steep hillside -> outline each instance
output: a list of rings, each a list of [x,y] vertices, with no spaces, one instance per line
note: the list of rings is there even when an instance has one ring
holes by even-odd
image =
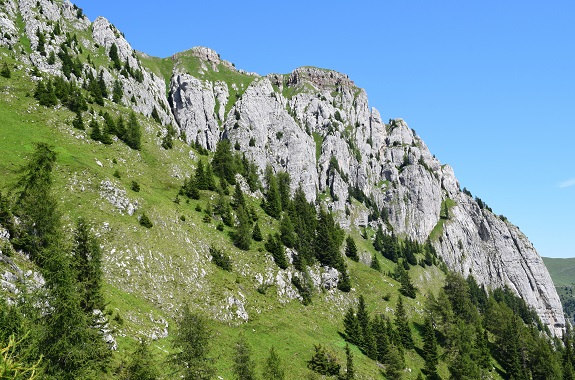
[[[532,327],[538,324],[526,305],[531,306],[546,326],[556,333],[565,325],[560,302],[544,264],[524,234],[459,185],[450,166],[441,164],[402,119],[383,121],[377,109],[368,107],[367,94],[342,73],[304,66],[291,73],[263,76],[239,70],[208,48],[195,48],[163,60],[135,52],[120,32],[103,17],[91,22],[68,0],[3,0],[0,4],[0,90],[0,145],[4,154],[0,164],[0,240],[1,290],[9,305],[18,305],[27,295],[46,290],[46,269],[21,243],[26,215],[18,207],[22,169],[34,156],[37,142],[49,143],[56,153],[52,189],[62,217],[62,247],[73,246],[77,217],[88,219],[102,252],[103,290],[107,320],[104,337],[116,349],[104,378],[116,378],[141,338],[152,342],[151,351],[159,364],[178,349],[172,344],[184,304],[201,311],[213,321],[217,374],[231,379],[235,342],[241,334],[254,349],[253,358],[261,364],[275,346],[294,380],[309,376],[308,362],[317,343],[327,346],[343,364],[346,340],[352,343],[357,378],[377,378],[391,366],[376,364],[364,341],[353,341],[343,322],[345,313],[358,307],[361,295],[375,324],[378,314],[393,320],[398,313],[400,294],[404,295],[407,329],[415,342],[396,353],[404,358],[403,378],[415,379],[426,364],[423,333],[429,309],[446,301],[441,296],[449,268],[470,279],[462,282],[448,273],[446,283],[461,286],[479,311],[470,312],[466,321],[475,323],[485,347],[499,343],[496,327],[483,335],[479,314],[486,313],[488,297],[484,289],[509,288],[492,294],[493,302],[523,313],[520,320]],[[472,355],[454,350],[447,329],[454,321],[443,315],[440,352],[446,354],[438,364],[438,374],[447,377],[458,358]],[[483,367],[493,379],[512,373],[502,356],[487,353]],[[231,258],[231,271],[218,267],[216,250]],[[344,237],[351,237],[357,246],[357,258],[345,252]],[[204,187],[198,185],[200,173],[206,174]],[[13,207],[16,219],[2,212]],[[263,239],[254,238],[256,225]]]

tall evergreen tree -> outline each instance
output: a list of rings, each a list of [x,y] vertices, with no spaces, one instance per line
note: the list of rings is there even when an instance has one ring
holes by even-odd
[[[20,218],[20,226],[17,238],[14,242],[17,248],[23,249],[30,254],[34,260],[39,260],[41,251],[48,246],[53,238],[57,236],[60,226],[60,215],[57,209],[57,203],[52,193],[52,172],[56,159],[56,153],[51,147],[44,143],[37,143],[34,151],[28,163],[20,169],[20,177],[17,186],[20,190],[17,196],[15,208],[15,214]]]
[[[424,342],[423,351],[423,357],[425,361],[425,365],[424,370],[425,370],[426,378],[430,380],[440,380],[437,370],[438,360],[437,343],[435,335],[435,331],[430,317],[426,317],[423,327],[423,338]]]
[[[120,377],[124,380],[155,380],[159,378],[159,373],[154,362],[154,358],[149,348],[149,344],[145,341],[141,341],[138,345],[136,349],[132,354],[124,372]]]
[[[246,203],[243,191],[242,191],[240,186],[239,183],[236,183],[234,190],[232,204],[234,209],[238,209],[241,205],[245,210],[246,206]]]
[[[353,360],[353,355],[350,348],[348,344],[347,343],[345,348],[346,358],[346,371],[344,376],[343,377],[344,380],[351,380],[355,379],[355,372]]]
[[[235,174],[237,173],[236,162],[234,158],[232,153],[230,141],[226,139],[223,139],[218,142],[216,146],[216,150],[214,156],[212,160],[212,166],[215,174],[221,178],[225,178],[228,183],[235,185]]]
[[[258,222],[256,222],[253,229],[252,236],[253,240],[259,242],[263,240],[262,234]]]
[[[274,218],[279,219],[282,209],[281,204],[281,200],[276,178],[276,177],[272,175],[269,180],[268,185],[264,206],[264,211],[269,215]]]
[[[350,306],[344,317],[343,324],[344,322],[344,330],[347,341],[351,343],[359,346],[361,342],[361,332],[360,327],[357,316],[356,316],[354,308]]]
[[[296,244],[297,240],[296,239],[295,230],[290,217],[288,213],[283,213],[280,223],[280,231],[281,239],[284,245],[289,248],[294,248]]]
[[[290,187],[291,179],[289,173],[284,171],[280,171],[277,175],[277,179],[278,189],[282,210],[287,210],[289,206],[290,202]]]
[[[346,239],[346,246],[345,250],[346,256],[353,260],[354,261],[358,262],[359,260],[358,252],[356,244],[354,239],[350,236],[349,235]]]
[[[213,336],[213,331],[210,322],[200,314],[191,312],[189,306],[185,305],[181,316],[177,322],[177,328],[172,343],[174,352],[171,356],[171,362],[178,366],[185,380],[208,380],[214,377],[215,371],[213,360],[210,356],[211,344]]]
[[[235,375],[237,380],[252,380],[256,379],[255,370],[255,364],[251,356],[251,349],[243,335],[241,335],[236,343],[235,348],[233,371]]]
[[[269,355],[265,362],[263,372],[263,380],[285,380],[285,371],[283,370],[281,361],[274,348],[275,347],[271,347]]]
[[[409,325],[409,321],[407,317],[403,302],[403,297],[399,296],[396,306],[395,321],[395,325],[400,337],[402,346],[406,349],[411,349],[414,347],[414,343]]]
[[[83,310],[91,315],[94,309],[104,310],[105,304],[102,289],[102,277],[103,273],[101,267],[102,255],[98,241],[90,230],[90,225],[82,218],[78,218],[74,239],[74,245],[73,249],[74,257],[73,261],[78,283],[80,288],[81,302]]]
[[[200,159],[198,162],[195,172],[195,181],[196,185],[199,190],[207,190],[208,188],[205,170],[203,161]]]
[[[135,113],[131,111],[126,131],[125,139],[124,140],[129,147],[136,150],[141,150],[141,128],[137,120]]]
[[[269,234],[268,235],[265,245],[266,250],[271,253],[273,258],[276,264],[282,269],[286,269],[289,265],[288,261],[286,257],[285,250],[279,234],[276,233],[275,235]]]
[[[236,229],[234,235],[234,244],[239,248],[243,250],[249,250],[251,242],[252,226],[250,219],[243,206],[240,205],[237,210],[237,216]]]

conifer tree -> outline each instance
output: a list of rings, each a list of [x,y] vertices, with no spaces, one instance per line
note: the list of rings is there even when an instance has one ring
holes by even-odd
[[[242,333],[236,343],[235,348],[233,371],[235,375],[237,380],[252,380],[256,379],[255,370],[255,364],[251,357],[251,349]]]
[[[259,242],[263,240],[262,234],[259,226],[258,222],[256,222],[253,229],[252,236],[253,240]]]
[[[245,210],[246,207],[246,203],[244,195],[239,184],[240,183],[236,183],[234,190],[233,199],[232,204],[234,209],[238,209],[241,205]]]
[[[351,289],[351,280],[347,271],[347,266],[346,268],[345,263],[340,270],[339,268],[340,275],[339,282],[338,280],[337,288],[341,291],[345,292],[349,292]]]
[[[182,374],[184,379],[189,380],[198,379],[205,380],[213,378],[215,374],[215,369],[213,365],[213,360],[210,356],[212,337],[213,339],[213,331],[208,320],[200,314],[190,311],[189,306],[185,305],[181,316],[177,322],[177,329],[172,341],[172,345],[175,352],[171,356],[171,362],[178,366]]]
[[[424,342],[423,351],[423,357],[425,361],[425,370],[426,378],[430,380],[441,380],[437,372],[438,358],[437,347],[437,343],[435,335],[435,330],[433,326],[432,321],[430,317],[426,317],[423,328],[423,338]]]
[[[218,142],[216,146],[216,150],[212,162],[213,172],[221,178],[225,178],[228,183],[235,185],[235,175],[237,171],[236,166],[236,162],[232,154],[230,141],[226,139],[223,139]]]
[[[141,128],[137,120],[135,113],[131,111],[126,131],[125,139],[124,140],[129,147],[136,150],[141,150]]]
[[[271,253],[277,266],[282,269],[286,269],[289,264],[285,254],[285,250],[279,234],[276,233],[275,235],[269,234],[268,235],[265,245],[266,250]]]
[[[402,346],[406,349],[412,349],[414,346],[414,344],[406,313],[403,302],[403,299],[400,295],[396,306],[395,321],[395,325],[401,341]]]
[[[265,204],[264,210],[267,214],[274,218],[279,219],[282,209],[281,204],[281,200],[276,178],[276,177],[272,175],[269,180],[268,185],[265,201],[264,206]]]
[[[344,380],[351,380],[355,379],[355,371],[353,361],[353,355],[350,348],[348,344],[347,343],[345,348],[346,358],[346,371],[344,376],[343,377]]]
[[[379,315],[374,318],[372,325],[372,331],[374,336],[376,351],[376,356],[377,360],[383,363],[386,359],[390,343],[389,334],[385,317],[383,315]]]
[[[350,236],[349,235],[346,239],[346,246],[345,250],[346,256],[353,260],[354,261],[358,262],[359,260],[358,252],[356,244],[354,239]]]
[[[101,141],[102,139],[102,135],[99,124],[96,120],[92,119],[89,124],[90,130],[90,138],[91,138],[96,141]]]
[[[284,245],[289,248],[294,248],[296,244],[296,239],[295,230],[288,213],[283,213],[280,223],[280,231],[281,239]]]
[[[109,52],[109,56],[112,62],[113,66],[116,70],[120,70],[122,66],[118,53],[118,49],[116,44],[114,43],[113,43],[110,48]]]
[[[11,78],[11,71],[7,63],[5,62],[4,62],[0,71],[0,75],[5,78]]]
[[[321,345],[314,345],[315,352],[311,359],[308,362],[308,368],[322,375],[333,376],[338,375],[341,367],[336,358],[334,354],[328,351]]]
[[[275,347],[271,347],[269,355],[264,365],[263,374],[263,380],[285,380],[285,373],[282,367],[281,361],[274,348]]]
[[[361,332],[357,316],[356,316],[354,308],[350,306],[344,317],[343,324],[344,322],[344,330],[347,341],[351,343],[359,346],[361,342]]]
[[[403,264],[403,260],[397,264],[395,270],[394,276],[396,280],[400,282],[401,286],[399,290],[401,294],[407,297],[414,298],[416,297],[416,289],[411,280],[409,274],[405,269]]]
[[[236,228],[234,236],[234,244],[239,248],[243,250],[249,250],[251,242],[252,227],[250,219],[247,214],[243,206],[240,205],[237,210],[237,219]]]
[[[52,172],[56,159],[56,152],[45,143],[37,143],[31,158],[27,164],[20,169],[21,175],[16,187],[21,189],[17,196],[14,213],[20,218],[20,232],[14,242],[16,247],[24,250],[29,253],[34,260],[39,260],[42,250],[48,246],[50,242],[57,234],[60,228],[60,217],[57,207],[57,203],[52,194]]]
[[[81,304],[84,311],[91,315],[94,309],[104,310],[105,304],[102,292],[102,255],[98,241],[90,230],[90,226],[86,220],[79,218],[77,222],[74,238],[73,257],[74,268],[77,275],[77,281],[79,285],[81,298]]]
[[[195,172],[195,183],[198,189],[201,190],[207,190],[207,181],[203,162],[201,159],[198,162]]]
[[[118,104],[121,102],[123,95],[123,90],[121,82],[119,80],[115,80],[114,83],[112,93],[112,99],[114,103]]]
[[[77,113],[76,111],[76,116],[72,123],[73,127],[80,130],[85,130],[85,128],[81,112],[79,110]]]
[[[281,205],[282,210],[287,210],[289,206],[290,202],[290,187],[291,179],[289,173],[284,171],[280,171],[277,175],[277,181],[278,189]]]
[[[122,379],[129,380],[154,380],[158,379],[160,374],[155,365],[153,356],[149,348],[149,344],[143,339],[138,345],[135,351],[131,355],[130,360],[127,365],[124,373],[122,373]]]
[[[207,190],[214,191],[217,189],[216,184],[214,178],[214,174],[212,166],[209,162],[206,166],[205,175]],[[226,179],[221,179],[224,181]],[[227,188],[224,190],[227,191]],[[224,182],[224,186],[225,184],[225,182]]]
[[[370,266],[373,269],[379,272],[380,270],[381,272],[381,266],[379,261],[377,257],[377,254],[373,254]]]

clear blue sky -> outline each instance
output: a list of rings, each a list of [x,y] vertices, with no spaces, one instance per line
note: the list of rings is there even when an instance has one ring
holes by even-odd
[[[134,48],[155,56],[166,57],[194,46],[209,46],[240,68],[264,75],[271,72],[287,73],[300,66],[309,65],[333,69],[345,73],[369,94],[370,105],[379,109],[384,120],[401,117],[414,128],[440,160],[453,166],[462,186],[481,198],[498,214],[503,214],[529,237],[542,256],[575,257],[575,44],[575,1],[494,0],[472,1],[383,0],[375,1],[207,1],[176,0],[160,2],[142,1],[79,0],[75,2],[93,20],[101,14],[122,30]]]

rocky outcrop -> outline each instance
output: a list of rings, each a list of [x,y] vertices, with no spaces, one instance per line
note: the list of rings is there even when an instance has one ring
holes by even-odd
[[[365,208],[353,206],[349,201],[351,187],[361,192],[387,214],[387,221],[370,221],[391,227],[395,234],[424,242],[434,230],[433,243],[448,266],[464,275],[473,274],[479,283],[492,287],[508,286],[524,299],[552,329],[560,329],[565,323],[559,298],[541,259],[526,237],[516,227],[494,215],[491,211],[481,209],[475,200],[462,192],[451,167],[440,163],[429,151],[426,145],[401,118],[384,123],[378,111],[368,106],[367,95],[345,75],[328,70],[304,67],[288,75],[273,75],[255,78],[223,117],[221,110],[222,101],[217,101],[216,86],[230,90],[230,83],[223,85],[190,73],[178,74],[172,78],[170,91],[174,113],[188,143],[197,142],[212,150],[220,138],[227,138],[263,171],[268,164],[276,171],[283,170],[290,174],[293,188],[301,185],[309,200],[323,199],[324,205],[333,211],[343,226],[367,225]],[[201,70],[213,70],[219,66],[220,56],[209,50],[198,50],[195,56],[203,61]],[[443,208],[449,205],[448,219],[439,217]],[[328,288],[336,282],[327,279]],[[324,273],[327,278],[333,278],[328,270]]]

